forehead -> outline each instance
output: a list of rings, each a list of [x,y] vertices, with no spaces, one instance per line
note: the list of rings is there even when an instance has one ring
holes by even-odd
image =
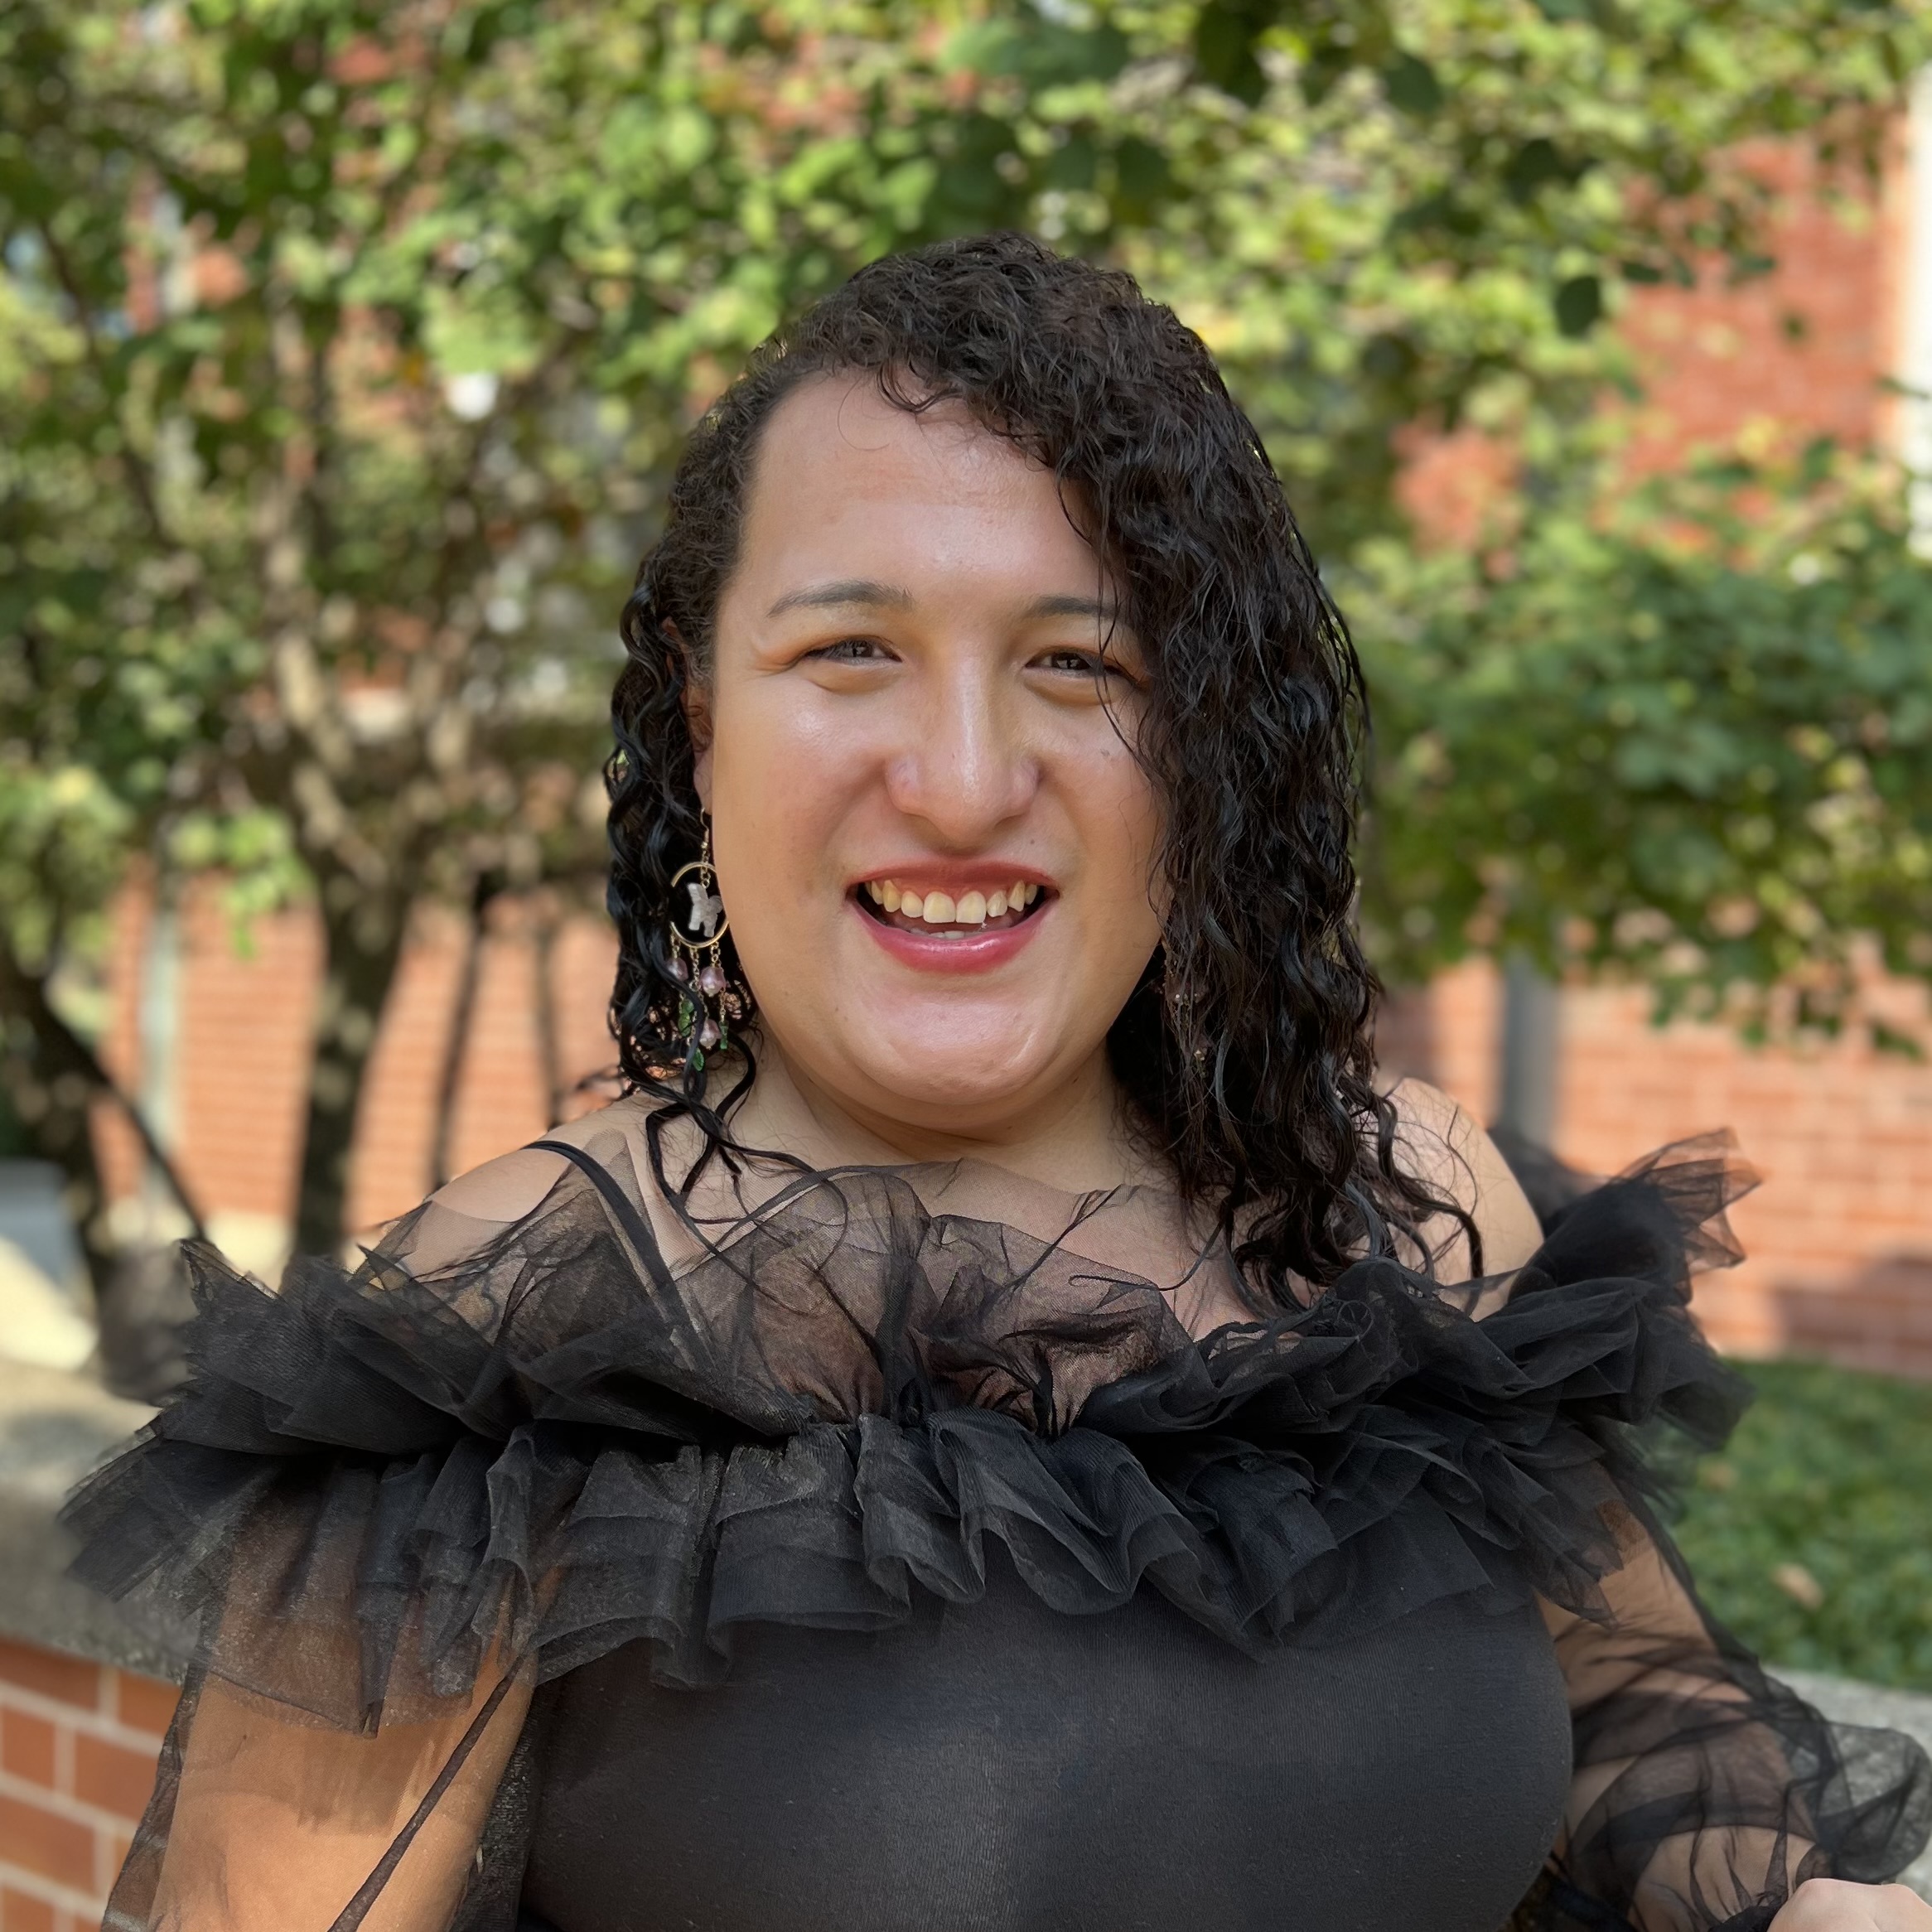
[[[833,551],[847,563],[858,556],[892,562],[895,581],[921,568],[1076,573],[1090,587],[1097,556],[1070,519],[1060,486],[1049,470],[975,421],[962,404],[945,402],[916,415],[886,400],[870,375],[840,375],[816,378],[788,396],[773,413],[761,438],[746,509],[740,572],[761,578],[821,567]]]

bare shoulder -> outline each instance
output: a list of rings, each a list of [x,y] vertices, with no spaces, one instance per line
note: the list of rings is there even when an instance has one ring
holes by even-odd
[[[700,1133],[687,1118],[659,1123],[654,1144],[650,1128],[654,1101],[629,1094],[548,1129],[538,1142],[483,1164],[448,1183],[430,1198],[424,1225],[484,1242],[539,1210],[565,1179],[581,1183],[587,1175],[606,1204],[621,1199],[640,1213],[661,1255],[674,1262],[685,1258],[693,1247],[690,1229],[666,1191],[667,1177],[682,1174],[704,1149]],[[626,1222],[627,1239],[635,1239],[640,1224],[633,1218]]]
[[[1388,1096],[1395,1109],[1397,1164],[1441,1197],[1453,1202],[1471,1218],[1480,1239],[1482,1273],[1488,1277],[1519,1268],[1542,1243],[1542,1227],[1522,1188],[1485,1129],[1446,1094],[1424,1082],[1409,1078],[1398,1084]],[[1433,1253],[1438,1278],[1451,1283],[1470,1278],[1471,1258],[1466,1234],[1451,1217],[1441,1215],[1422,1229]]]
[[[632,1157],[643,1145],[633,1105],[621,1100],[548,1128],[537,1142],[497,1157],[446,1183],[429,1197],[429,1205],[478,1221],[518,1221],[543,1205],[551,1191],[577,1164],[559,1147],[574,1147],[621,1180],[633,1171]],[[643,1174],[648,1164],[640,1161],[635,1170]]]
[[[570,1166],[568,1157],[540,1146],[529,1146],[491,1159],[444,1185],[429,1197],[429,1208],[481,1222],[505,1223],[521,1220],[539,1207]]]
[[[629,1138],[613,1108],[606,1108],[553,1127],[535,1142],[483,1162],[439,1187],[415,1214],[387,1235],[383,1246],[413,1272],[432,1273],[493,1251],[518,1225],[543,1211],[563,1184],[582,1180],[581,1164],[563,1148],[574,1148],[622,1186],[630,1167]]]

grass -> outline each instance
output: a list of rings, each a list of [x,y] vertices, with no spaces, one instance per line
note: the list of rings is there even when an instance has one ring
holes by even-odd
[[[1726,1451],[1702,1465],[1676,1532],[1712,1611],[1772,1664],[1835,1673],[1918,1691],[1932,1691],[1932,1387],[1812,1362],[1784,1361],[1746,1365],[1759,1395]]]

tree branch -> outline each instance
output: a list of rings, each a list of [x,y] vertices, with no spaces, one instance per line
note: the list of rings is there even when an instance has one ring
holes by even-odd
[[[79,1078],[91,1089],[114,1101],[133,1128],[149,1161],[153,1164],[186,1218],[196,1240],[206,1239],[205,1228],[198,1210],[181,1176],[136,1103],[119,1086],[85,1041],[70,1026],[48,1000],[45,979],[23,966],[4,940],[0,939],[0,1009],[17,1014],[25,1020],[38,1048],[46,1055],[56,1078],[64,1074]]]
[[[88,365],[106,398],[112,399],[114,389],[86,294],[70,256],[55,234],[51,221],[44,218],[35,225],[58,282],[74,309]],[[154,541],[164,549],[173,550],[181,547],[167,525],[147,461],[123,433],[121,451],[133,492]]]

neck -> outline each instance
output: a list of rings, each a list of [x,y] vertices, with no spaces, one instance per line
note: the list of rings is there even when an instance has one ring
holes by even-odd
[[[1125,1098],[1107,1062],[1104,1049],[1044,1097],[1028,1095],[1026,1107],[964,1126],[906,1118],[837,1092],[765,1035],[756,1043],[758,1076],[732,1128],[735,1137],[745,1144],[779,1149],[819,1166],[982,1160],[1065,1191],[1083,1191],[1156,1180],[1159,1171],[1129,1133]]]

